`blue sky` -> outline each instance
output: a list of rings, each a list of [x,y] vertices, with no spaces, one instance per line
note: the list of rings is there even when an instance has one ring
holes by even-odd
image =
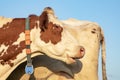
[[[119,80],[120,78],[120,58],[119,59],[120,55],[119,51],[120,49],[120,28],[120,0],[1,0],[0,3],[0,16],[11,17],[26,17],[30,14],[33,14],[40,15],[43,9],[47,6],[49,6],[53,8],[55,12],[59,19],[64,20],[70,18],[75,18],[81,20],[87,20],[96,22],[101,26],[104,31],[106,40],[107,60],[107,70],[108,80]]]

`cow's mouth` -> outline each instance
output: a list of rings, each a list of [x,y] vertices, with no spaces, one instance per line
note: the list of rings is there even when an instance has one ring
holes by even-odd
[[[81,59],[77,57],[70,57],[75,60],[77,59]]]
[[[69,64],[77,62],[76,61],[76,59],[81,59],[77,57],[70,57],[68,54],[67,56],[67,63]]]
[[[81,59],[78,57],[70,57],[72,62],[74,62],[72,63],[76,62],[77,59]]]

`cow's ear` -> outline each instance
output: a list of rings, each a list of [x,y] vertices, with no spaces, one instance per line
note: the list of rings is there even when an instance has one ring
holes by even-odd
[[[39,19],[40,23],[40,27],[41,31],[43,31],[44,33],[45,29],[47,29],[48,21],[48,16],[46,11],[45,11],[40,15]]]

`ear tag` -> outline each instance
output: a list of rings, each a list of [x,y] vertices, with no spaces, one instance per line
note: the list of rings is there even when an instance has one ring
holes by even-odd
[[[25,68],[25,70],[26,74],[30,74],[30,75],[34,72],[33,65],[29,63],[28,63]]]

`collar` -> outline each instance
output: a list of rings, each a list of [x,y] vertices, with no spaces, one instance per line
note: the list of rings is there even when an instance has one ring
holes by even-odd
[[[26,55],[27,59],[27,64],[25,68],[26,75],[27,74],[32,74],[34,70],[33,71],[33,67],[31,58],[31,54],[30,41],[31,43],[30,38],[30,27],[29,22],[29,18],[30,17],[26,18],[25,31],[25,41],[26,49],[26,53],[27,57]]]
[[[29,22],[29,18],[30,17],[26,18],[26,22],[25,31],[25,40],[26,50],[26,54],[31,54],[30,43],[31,42],[30,39],[30,27]]]

